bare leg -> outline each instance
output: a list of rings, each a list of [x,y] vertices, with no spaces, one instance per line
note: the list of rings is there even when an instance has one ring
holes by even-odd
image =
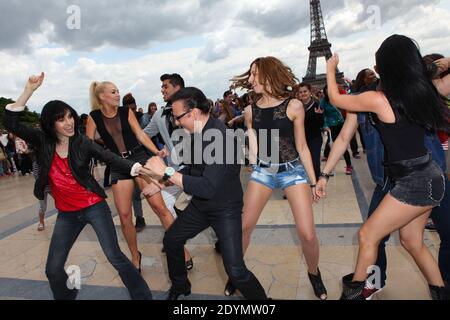
[[[312,205],[311,188],[306,184],[300,184],[287,188],[285,192],[293,214],[298,234],[300,239],[303,252],[308,268],[308,272],[314,275],[318,275],[319,251],[319,242],[316,234],[314,220]]]
[[[432,207],[420,207],[404,204],[394,198],[388,194],[383,200],[376,210],[362,227],[359,232],[359,250],[357,263],[353,281],[365,281],[367,277],[367,269],[376,262],[377,254],[378,243],[387,235],[396,230],[406,228],[403,232],[404,245],[412,243],[410,249],[415,252],[413,256],[427,279],[427,280],[432,281],[432,285],[443,286],[443,281],[436,262],[433,257],[429,255],[429,251],[423,249],[418,249],[417,239],[423,235],[423,228],[419,231],[419,226],[425,222]],[[423,266],[424,260],[429,265]],[[411,238],[411,242],[407,241]],[[413,225],[409,226],[410,222]]]
[[[423,238],[425,226],[432,211],[430,210],[418,217],[402,228],[400,230],[400,238],[402,246],[408,251],[415,261],[428,283],[439,287],[444,285],[438,265],[431,253],[424,243]]]
[[[112,186],[114,198],[115,205],[117,209],[120,218],[122,231],[131,253],[132,259],[132,263],[139,269],[139,260],[140,258],[137,245],[137,233],[132,221],[132,196],[134,188],[134,180],[120,180]]]
[[[242,220],[243,236],[242,234],[243,242],[243,249],[244,255],[249,245],[251,234],[254,229],[261,214],[264,208],[272,193],[271,189],[263,185],[253,181],[250,181],[244,196],[244,203]]]

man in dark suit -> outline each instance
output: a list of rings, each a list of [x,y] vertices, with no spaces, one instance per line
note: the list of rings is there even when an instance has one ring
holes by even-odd
[[[221,121],[210,117],[208,100],[200,90],[195,88],[183,88],[172,97],[172,106],[173,116],[177,124],[190,134],[188,141],[189,150],[183,149],[183,161],[185,166],[178,172],[171,168],[166,166],[160,158],[154,157],[148,161],[146,165],[154,174],[153,178],[164,183],[168,182],[179,186],[188,194],[193,196],[191,202],[166,233],[164,239],[164,245],[166,252],[170,277],[172,284],[167,300],[176,300],[181,295],[190,295],[191,287],[184,264],[184,256],[183,247],[187,240],[193,237],[210,226],[215,230],[220,243],[224,266],[232,284],[248,299],[257,300],[267,299],[265,292],[258,280],[247,268],[244,262],[242,247],[242,222],[241,218],[243,203],[243,194],[240,178],[240,165],[237,159],[237,151],[236,138]],[[211,150],[211,144],[219,147],[208,157],[207,152]],[[202,139],[205,133],[213,135],[215,139]],[[231,149],[235,150],[233,155],[228,153]]]

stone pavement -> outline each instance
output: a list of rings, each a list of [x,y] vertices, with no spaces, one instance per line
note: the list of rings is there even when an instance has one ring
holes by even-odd
[[[56,215],[56,211],[50,198],[45,231],[37,232],[37,201],[32,194],[34,180],[32,176],[15,176],[0,179],[0,299],[51,299],[51,293],[45,275],[45,264]],[[365,218],[373,187],[364,157],[360,160],[353,160],[355,171],[352,176],[344,175],[344,161],[338,164],[335,177],[330,179],[328,197],[314,206],[314,215],[321,246],[320,267],[324,281],[329,293],[329,299],[338,299],[341,291],[341,277],[353,271],[357,252],[357,231]],[[270,297],[277,299],[315,300],[307,275],[306,267],[299,243],[294,222],[287,200],[283,200],[283,193],[278,191],[273,194],[262,215],[245,258],[247,266],[260,280]],[[80,266],[82,274],[82,287],[78,299],[128,299],[128,295],[117,273],[107,261],[92,229],[89,225],[82,233],[71,252],[66,266],[73,265]],[[214,242],[209,229],[187,243],[194,261],[194,268],[189,274],[193,294],[187,299],[225,299],[223,293],[226,277],[221,258],[214,250]],[[378,299],[429,299],[427,284],[413,261],[399,244],[398,236],[394,235],[388,243],[387,251],[388,261],[388,280],[386,288],[379,294]],[[162,299],[170,286],[167,271],[166,257],[161,251],[164,231],[155,215],[144,200],[143,205],[147,228],[138,235],[138,245],[143,254],[143,275],[153,292],[155,299]],[[112,211],[121,248],[129,256],[128,249],[121,232],[119,219],[114,208],[111,189],[108,200]],[[435,233],[425,232],[426,242],[436,257],[440,239]],[[242,181],[245,189],[250,171],[246,168],[242,168]],[[97,168],[96,174],[100,179],[104,168]],[[187,204],[184,197],[177,203],[181,207]],[[230,299],[240,299],[239,295]]]

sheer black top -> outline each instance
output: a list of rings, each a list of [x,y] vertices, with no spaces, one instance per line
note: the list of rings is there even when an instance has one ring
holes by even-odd
[[[277,143],[279,147],[278,155],[279,159],[278,163],[283,163],[293,161],[299,157],[295,144],[294,127],[294,123],[287,117],[287,108],[291,99],[284,100],[284,102],[277,106],[269,108],[259,108],[255,102],[252,106],[252,125],[256,133],[258,144],[258,159],[266,162],[277,163],[272,160],[272,147],[275,149]],[[278,129],[278,138],[274,131]]]

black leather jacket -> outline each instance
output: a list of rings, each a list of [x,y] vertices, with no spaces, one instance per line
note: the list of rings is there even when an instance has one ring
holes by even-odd
[[[129,174],[134,163],[128,160],[124,159],[100,146],[86,137],[78,134],[77,129],[76,133],[69,141],[69,165],[73,176],[80,185],[104,198],[107,197],[104,191],[97,182],[90,172],[90,160],[94,158],[98,159],[110,165],[114,170]],[[45,187],[48,183],[48,175],[55,152],[56,147],[56,143],[52,141],[40,130],[31,128],[19,123],[19,118],[22,112],[13,112],[5,109],[4,120],[4,125],[6,129],[32,145],[37,151],[37,159],[39,167],[39,172],[34,189],[34,194],[38,199],[43,200]]]

